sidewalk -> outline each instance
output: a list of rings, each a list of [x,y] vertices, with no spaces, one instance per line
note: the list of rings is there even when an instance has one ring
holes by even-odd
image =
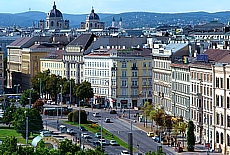
[[[174,154],[179,155],[194,154],[198,155],[202,155],[207,154],[207,149],[203,146],[205,145],[196,144],[194,152],[188,152],[187,153],[186,148],[185,146],[184,152],[179,153],[174,151],[175,147],[174,146],[172,147],[167,145],[163,145],[163,148]],[[134,122],[133,125],[146,133],[150,131],[151,131],[151,123],[149,123],[148,122],[147,127],[148,128],[144,127],[144,122],[140,122],[138,120],[135,124]],[[133,119],[129,119],[125,117],[121,117],[120,120],[128,122],[133,121]],[[220,153],[211,153],[211,152],[208,154],[213,155],[223,155]]]

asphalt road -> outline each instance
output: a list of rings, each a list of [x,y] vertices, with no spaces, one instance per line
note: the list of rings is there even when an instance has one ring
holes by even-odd
[[[120,146],[113,146],[109,145],[109,141],[107,140],[106,139],[107,145],[102,147],[104,148],[104,149],[106,153],[108,153],[110,155],[116,155],[120,154],[121,151],[125,149],[124,148]],[[48,116],[43,116],[44,119],[43,123],[46,128],[46,125],[51,127],[53,128],[57,128],[57,121],[56,116],[52,116],[46,117]],[[89,145],[92,147],[94,147],[93,145],[93,141],[97,141],[98,139],[99,138],[95,138],[93,133],[86,131],[84,131],[84,133],[88,133],[92,138],[93,139],[84,140],[82,137],[82,143]],[[80,134],[77,132],[79,131],[78,128],[79,127],[68,125],[69,124],[59,123],[59,125],[64,125],[68,128],[72,128],[76,134],[76,135]]]
[[[109,112],[105,110],[100,110],[96,109],[93,111],[96,111],[100,113],[100,116],[102,112],[102,119],[109,118],[111,119],[112,123],[107,123],[103,122],[102,124],[103,128],[107,129],[109,131],[123,140],[127,143],[128,143],[128,134],[131,130],[131,123],[128,123],[128,122],[121,119],[115,114],[109,114]],[[155,151],[157,150],[157,146],[160,146],[160,144],[153,141],[152,138],[148,137],[145,132],[134,126],[135,124],[136,123],[132,122],[133,142],[133,147],[140,151],[138,152],[145,153],[149,151]],[[101,118],[93,117],[92,112],[90,112],[88,119],[90,119],[95,122],[97,122],[100,126],[101,124]],[[132,115],[138,111],[131,110],[130,112],[131,120],[135,119]],[[174,153],[167,150],[163,147],[163,151],[168,154],[172,154]],[[129,111],[127,109],[125,113],[125,114],[129,115]],[[123,112],[120,113],[120,110],[119,113],[122,114]],[[139,144],[139,148],[138,146]]]

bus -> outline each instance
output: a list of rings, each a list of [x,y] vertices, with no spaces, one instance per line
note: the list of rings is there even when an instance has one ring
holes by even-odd
[[[43,110],[43,115],[56,116],[57,115],[57,111],[58,111],[58,115],[61,115],[61,108],[62,110],[62,115],[67,115],[71,112],[72,112],[73,109],[70,107],[44,107]]]

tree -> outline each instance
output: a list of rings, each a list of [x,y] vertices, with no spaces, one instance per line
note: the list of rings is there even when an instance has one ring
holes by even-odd
[[[144,106],[142,108],[144,111],[145,118],[146,124],[146,128],[147,126],[147,119],[150,115],[150,113],[153,109],[153,105],[149,102],[147,102],[149,101],[145,102]],[[151,124],[151,126],[152,126],[152,125]],[[151,128],[152,130],[152,127]]]
[[[76,151],[77,152],[80,151],[80,147],[78,146],[76,145],[78,144],[73,144],[71,140],[66,139],[63,141],[61,141],[60,148],[59,147],[60,151],[60,155],[66,155],[68,151],[68,154],[70,155],[74,155]]]
[[[70,112],[68,115],[68,120],[69,122],[73,122],[73,112]]]
[[[26,138],[26,117],[28,117],[28,129],[29,133],[33,133],[38,132],[43,129],[43,125],[42,118],[39,111],[38,110],[34,108],[28,109],[18,108],[13,115],[13,119],[12,124],[14,125],[14,129],[19,133],[21,133],[24,138]]]
[[[86,81],[83,82],[77,87],[76,92],[77,97],[81,100],[84,100],[85,102],[86,99],[93,98],[94,95],[93,90],[91,87],[91,83],[90,83]]]
[[[87,122],[87,115],[85,111],[86,110],[81,110],[80,117],[80,123],[82,124],[86,124]],[[77,122],[78,124],[79,120],[79,110],[77,110],[73,112],[72,119],[73,122]]]
[[[181,134],[182,132],[183,138],[183,148],[184,146],[184,135],[186,131],[187,127],[187,123],[183,122],[179,122],[179,130]]]
[[[37,101],[33,104],[32,108],[36,108],[38,111],[42,112],[43,107],[44,103],[43,100],[40,99],[36,100]]]
[[[11,123],[13,120],[13,114],[16,110],[16,109],[15,105],[13,105],[9,106],[6,110],[6,111],[3,116],[3,122],[9,125],[9,129],[11,124]]]
[[[17,153],[17,139],[14,137],[6,137],[3,141],[1,146],[0,144],[0,154],[8,155],[9,153],[9,155],[12,154]]]
[[[187,138],[187,150],[190,151],[194,151],[195,139],[194,129],[195,129],[193,121],[189,121],[188,123]]]
[[[26,90],[22,93],[22,95],[20,100],[20,104],[23,106],[28,105],[29,104],[30,92],[31,90],[31,106],[38,98],[39,100],[39,95],[37,91],[28,89]]]

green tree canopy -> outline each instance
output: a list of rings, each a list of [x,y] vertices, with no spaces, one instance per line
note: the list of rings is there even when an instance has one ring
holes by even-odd
[[[76,92],[77,97],[81,100],[90,99],[88,98],[93,98],[94,95],[93,90],[91,87],[91,83],[90,83],[86,81],[83,82],[77,87]]]
[[[13,114],[16,110],[16,108],[14,104],[13,104],[7,108],[6,111],[3,116],[3,122],[9,125],[9,129],[11,124],[11,123],[13,120]]]
[[[39,111],[35,108],[27,109],[22,108],[18,108],[13,115],[13,119],[12,124],[14,125],[14,129],[19,133],[21,133],[24,138],[26,138],[26,117],[28,117],[28,129],[29,133],[33,133],[38,132],[43,129],[43,125],[42,118]]]
[[[195,136],[194,131],[195,127],[193,121],[189,121],[188,123],[187,138],[187,150],[190,151],[194,151],[195,140]]]
[[[30,89],[28,89],[24,91],[21,96],[20,103],[22,106],[28,105],[29,104],[30,92],[31,90],[31,107],[33,103],[35,103],[36,100],[39,99],[39,93],[36,91],[32,89],[33,90]]]

